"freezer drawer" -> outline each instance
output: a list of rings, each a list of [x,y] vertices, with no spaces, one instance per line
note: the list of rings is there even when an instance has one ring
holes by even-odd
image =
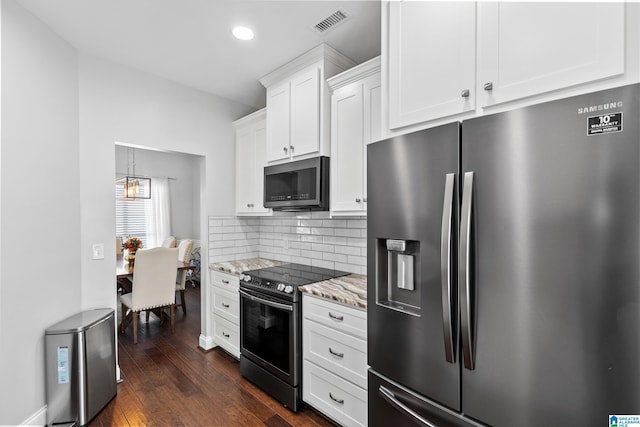
[[[445,427],[480,427],[485,425],[464,418],[460,415],[455,413],[436,403],[431,401],[404,387],[393,382],[370,369],[369,368],[368,379],[368,413],[369,427],[385,427],[389,426],[400,427],[430,426]]]

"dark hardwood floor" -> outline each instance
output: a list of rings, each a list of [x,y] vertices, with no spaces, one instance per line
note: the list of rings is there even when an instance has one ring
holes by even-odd
[[[176,310],[175,335],[171,335],[169,321],[162,323],[152,314],[149,324],[144,323],[144,314],[140,319],[138,345],[133,345],[132,326],[119,335],[118,350],[122,381],[118,386],[118,394],[109,404],[89,425],[93,427],[106,426],[263,426],[273,427],[304,426],[314,427],[335,425],[308,407],[295,414],[240,376],[238,361],[219,348],[206,352],[198,348],[198,340],[200,332],[200,288],[186,287],[187,314],[183,315],[180,309]]]

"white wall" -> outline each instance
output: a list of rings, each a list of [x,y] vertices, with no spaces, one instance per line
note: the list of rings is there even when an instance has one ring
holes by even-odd
[[[200,239],[199,207],[196,203],[200,193],[200,177],[198,173],[199,163],[199,157],[180,153],[171,153],[139,149],[135,149],[136,171],[137,175],[152,177],[169,177],[171,225],[171,233],[179,239],[189,238]],[[127,172],[127,163],[131,164],[133,153],[129,147],[121,146],[116,146],[116,178],[124,177]]]
[[[231,122],[252,109],[245,106],[95,57],[80,53],[79,58],[80,141],[81,210],[82,278],[82,306],[87,309],[95,305],[115,306],[114,277],[113,268],[115,263],[113,182],[115,174],[115,142],[205,156],[203,163],[206,181],[201,188],[202,223],[201,230],[206,234],[206,217],[211,214],[228,214],[233,212],[234,192],[234,136]],[[104,241],[106,257],[103,261],[91,261],[91,244]]]
[[[232,215],[234,208],[234,136],[231,122],[253,110],[249,107],[78,52],[12,0],[2,0],[1,52],[2,80],[1,84],[2,116],[0,170],[0,233],[2,237],[0,256],[0,375],[3,385],[0,395],[0,424],[43,424],[45,415],[44,330],[50,325],[78,311],[99,307],[115,307],[114,186],[116,141],[201,156],[194,174],[204,181],[196,205],[200,207],[202,239],[206,238],[207,215]],[[105,243],[105,260],[91,260],[91,244]]]
[[[21,424],[45,406],[44,347],[44,332],[47,327],[81,309],[80,265],[78,261],[80,246],[80,221],[77,54],[75,50],[12,0],[3,0],[1,52],[2,63],[1,190],[1,219],[0,326],[0,376],[2,383],[0,390],[0,424]]]

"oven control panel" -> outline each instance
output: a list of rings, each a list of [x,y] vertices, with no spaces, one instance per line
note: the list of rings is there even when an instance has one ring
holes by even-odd
[[[240,276],[240,280],[255,287],[266,288],[264,289],[276,290],[288,294],[292,294],[294,291],[294,287],[291,285],[287,285],[283,283],[263,279],[259,277],[253,277],[245,274]]]

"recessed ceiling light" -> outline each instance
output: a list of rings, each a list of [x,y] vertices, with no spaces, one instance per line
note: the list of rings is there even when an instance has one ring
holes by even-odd
[[[250,40],[254,38],[254,34],[252,30],[250,28],[242,26],[238,26],[233,28],[232,33],[237,39],[244,40]]]

